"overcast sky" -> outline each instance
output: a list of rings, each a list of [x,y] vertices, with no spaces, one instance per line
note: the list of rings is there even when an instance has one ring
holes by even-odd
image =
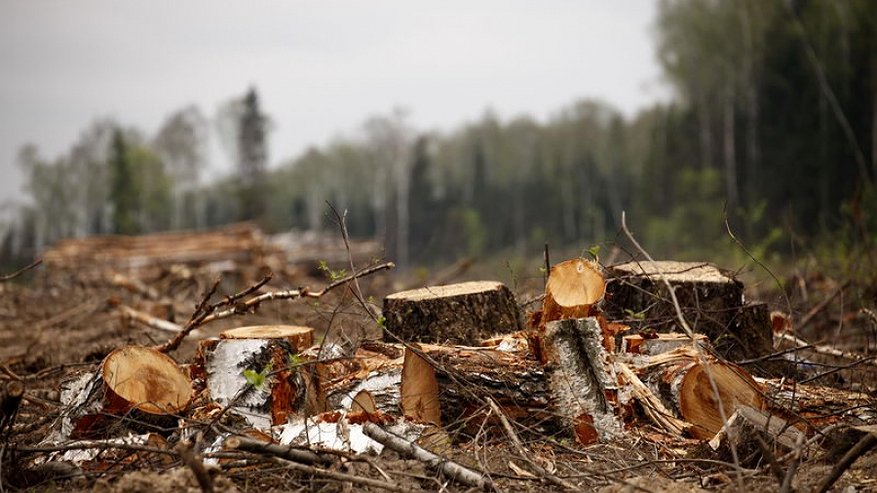
[[[22,197],[20,175],[14,162],[18,148],[28,142],[38,145],[43,156],[53,158],[66,151],[91,121],[106,116],[153,134],[168,113],[194,102],[211,118],[221,103],[255,85],[275,126],[271,139],[271,163],[291,158],[309,146],[323,144],[337,134],[353,131],[368,117],[402,105],[411,110],[411,120],[418,128],[446,130],[479,117],[488,106],[504,117],[525,113],[542,119],[578,98],[602,98],[629,115],[667,95],[654,56],[652,25],[656,5],[653,0],[557,1],[425,1],[403,0],[371,1],[288,1],[282,2],[209,0],[163,1],[75,1],[1,0],[0,5],[0,177],[0,201]]]

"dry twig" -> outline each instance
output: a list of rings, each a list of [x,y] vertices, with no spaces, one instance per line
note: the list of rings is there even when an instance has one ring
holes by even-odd
[[[26,272],[36,267],[42,263],[42,259],[38,259],[30,264],[12,273],[0,276],[0,282],[5,282],[16,278],[20,276]]]

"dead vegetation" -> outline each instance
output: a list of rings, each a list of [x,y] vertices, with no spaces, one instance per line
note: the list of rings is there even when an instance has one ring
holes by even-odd
[[[266,239],[250,224],[212,232],[69,240],[45,254],[46,266],[14,274],[30,276],[29,283],[0,283],[0,485],[3,489],[93,489],[99,491],[370,491],[565,490],[660,491],[734,490],[826,491],[832,487],[875,488],[875,439],[874,355],[812,338],[818,319],[849,285],[833,285],[802,319],[744,299],[744,286],[731,274],[705,263],[635,261],[608,267],[582,258],[552,265],[540,307],[518,305],[512,292],[499,282],[485,281],[427,287],[394,293],[385,262],[358,269],[355,260],[375,258],[374,245],[345,242],[330,249],[327,240]]]

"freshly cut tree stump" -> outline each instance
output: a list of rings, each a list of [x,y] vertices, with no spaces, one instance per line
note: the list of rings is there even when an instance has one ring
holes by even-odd
[[[313,344],[313,328],[297,326],[252,326],[229,330],[220,334],[220,339],[202,341],[193,368],[193,375],[203,378],[210,398],[222,406],[228,406],[230,411],[245,418],[252,426],[263,429],[286,422],[288,417],[298,412],[321,410],[322,406],[318,385],[313,381],[297,355]]]
[[[603,331],[595,317],[579,319],[566,319],[548,323],[541,337],[542,354],[547,362],[546,369],[554,399],[554,409],[564,420],[566,427],[574,432],[577,440],[584,445],[609,440],[621,431],[621,424],[616,415],[618,380],[608,352],[603,345]]]
[[[112,351],[105,359],[101,368],[101,375],[107,391],[105,397],[107,404],[105,411],[116,414],[122,414],[132,409],[136,409],[145,413],[162,415],[178,413],[187,406],[192,396],[191,381],[170,357],[151,348],[131,346]]]
[[[391,294],[384,299],[383,313],[388,331],[405,341],[433,343],[453,343],[465,345],[477,345],[479,341],[498,334],[514,332],[521,329],[519,309],[510,290],[501,283],[493,281],[478,281],[441,286],[428,287]]]
[[[581,258],[577,258],[558,263],[552,267],[547,282],[541,317],[542,326],[555,320],[585,318],[592,315],[592,307],[603,299],[606,285],[600,266],[594,262]]]
[[[764,408],[763,389],[745,370],[733,364],[720,362],[708,356],[702,356],[692,349],[686,347],[651,357],[649,363],[639,368],[640,378],[655,389],[668,408],[675,410],[681,418],[693,425],[689,431],[695,438],[710,439],[721,429],[727,419],[741,406],[748,406],[757,409]]]
[[[61,401],[65,406],[65,411],[56,423],[50,436],[54,442],[71,438],[89,438],[101,436],[111,424],[130,425],[132,429],[141,424],[167,425],[172,423],[190,403],[193,393],[192,382],[172,359],[166,355],[148,347],[131,346],[115,350],[105,358],[98,372],[84,374],[62,385]],[[112,418],[132,416],[131,420]]]
[[[607,286],[606,299],[603,305],[607,317],[614,321],[622,321],[635,329],[651,328],[659,332],[680,332],[677,313],[662,278],[666,278],[674,290],[684,317],[694,332],[705,334],[720,353],[733,360],[755,357],[770,352],[770,326],[756,313],[748,312],[759,308],[744,308],[743,285],[729,274],[708,263],[661,261],[653,262],[641,261],[622,264],[607,269],[610,279]]]

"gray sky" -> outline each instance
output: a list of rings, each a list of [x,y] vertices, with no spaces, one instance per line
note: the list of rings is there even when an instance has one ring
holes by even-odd
[[[527,113],[541,119],[579,98],[594,97],[610,102],[629,116],[669,93],[660,82],[651,28],[656,6],[654,0],[584,1],[410,1],[227,1],[223,0],[149,1],[78,1],[2,0],[0,12],[0,202],[21,197],[21,178],[14,161],[18,148],[26,142],[37,144],[43,156],[53,158],[66,151],[94,118],[110,117],[153,134],[168,113],[194,102],[211,118],[220,104],[255,84],[275,125],[271,138],[271,163],[291,158],[309,145],[325,143],[335,135],[354,130],[366,118],[401,105],[411,110],[411,120],[419,129],[449,129],[480,116],[488,106],[504,117]]]

